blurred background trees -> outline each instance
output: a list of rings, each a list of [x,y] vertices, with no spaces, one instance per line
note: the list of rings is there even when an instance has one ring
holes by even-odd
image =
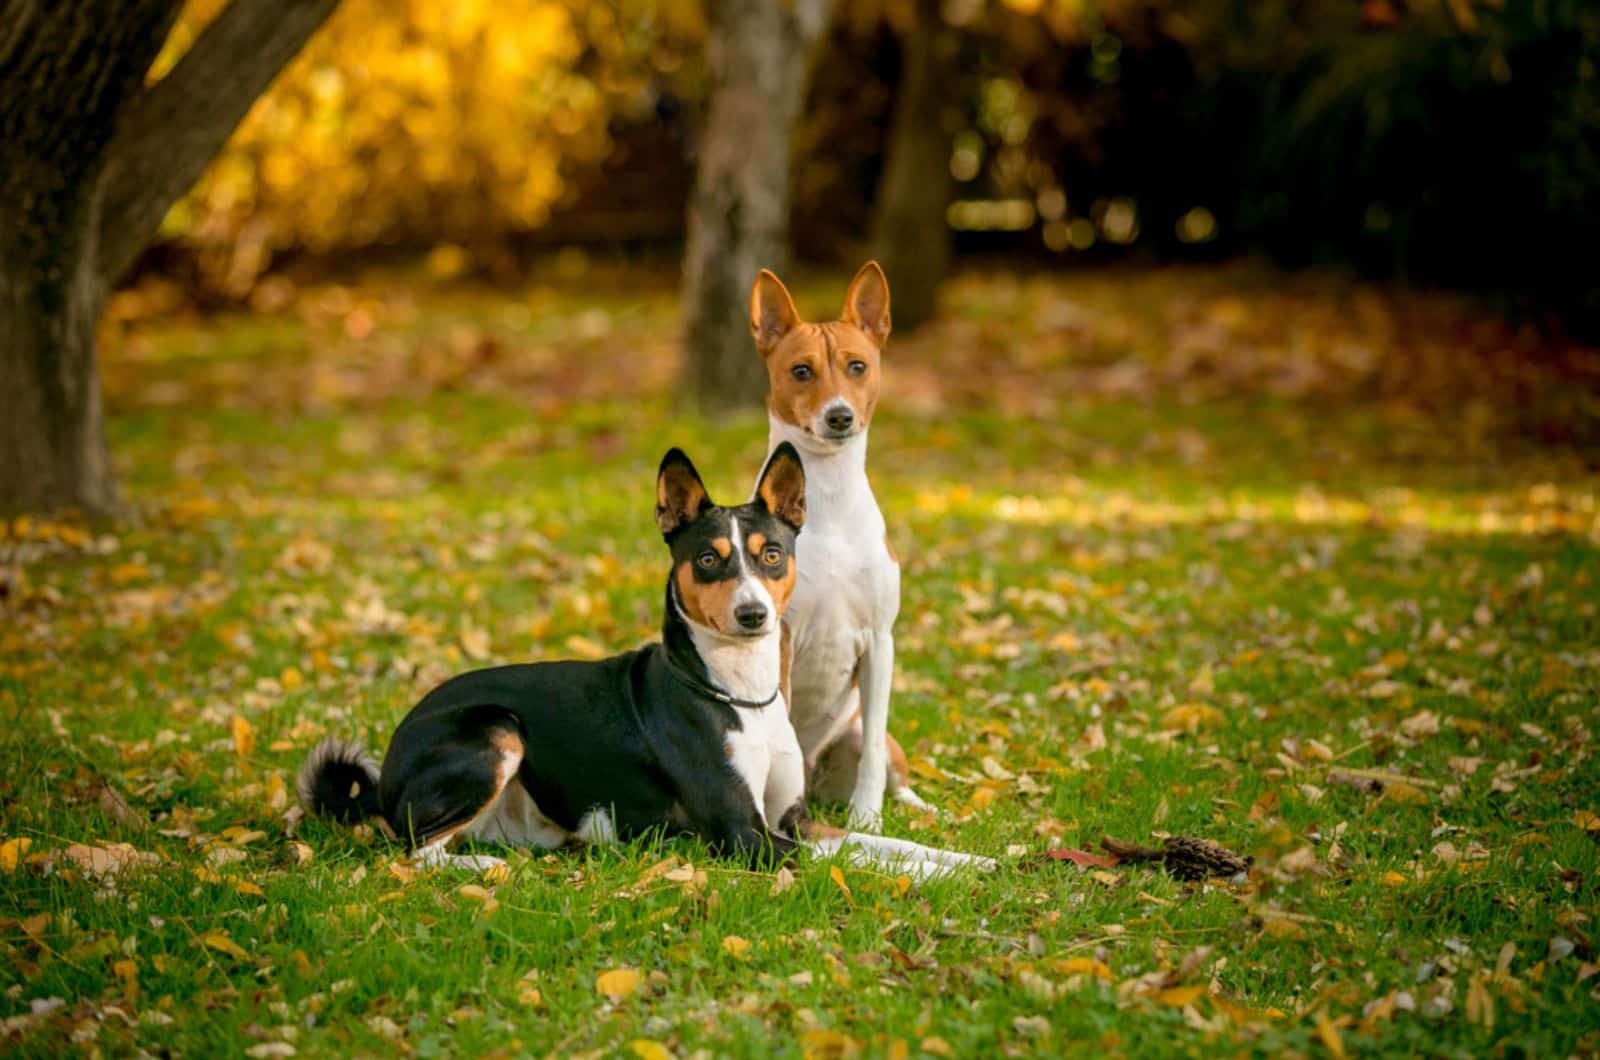
[[[95,337],[107,293],[155,235],[163,218],[219,151],[251,105],[331,12],[338,0],[234,0],[156,80],[150,75],[181,8],[180,0],[139,0],[61,4],[31,0],[0,0],[0,400],[0,511],[72,506],[102,512],[114,503],[114,483],[105,440]]]
[[[526,0],[448,5],[351,0],[255,111],[195,193],[167,219],[168,244],[222,294],[245,298],[266,269],[299,256],[443,246],[438,265],[496,273],[544,244],[674,245],[685,238],[696,162],[714,158],[723,130],[716,89],[747,72],[706,62],[720,32],[752,66],[762,37],[788,32],[782,52],[807,51],[799,78],[804,96],[790,134],[789,233],[799,259],[847,263],[874,252],[888,259],[902,328],[926,315],[947,256],[994,252],[1066,263],[1135,255],[1194,258],[1262,250],[1292,264],[1343,263],[1377,274],[1512,293],[1591,318],[1600,313],[1594,270],[1574,268],[1600,233],[1600,9],[1582,0],[871,0],[840,6],[823,31],[812,31],[825,5],[721,5],[715,27],[697,0]],[[219,0],[194,0],[174,37],[174,52]],[[771,128],[784,127],[786,108],[767,102]],[[686,279],[691,304],[698,296],[697,266]],[[762,261],[784,255],[768,240]]]
[[[281,305],[295,270],[331,270],[369,259],[423,261],[435,276],[473,275],[514,283],[546,248],[578,246],[595,253],[683,255],[684,397],[708,409],[755,401],[762,377],[746,334],[744,295],[756,267],[789,261],[853,265],[874,254],[888,266],[902,334],[934,314],[943,277],[960,261],[993,256],[1027,269],[1264,254],[1291,265],[1336,264],[1376,276],[1490,292],[1536,318],[1600,332],[1600,271],[1588,265],[1600,231],[1600,9],[1590,0],[857,0],[498,0],[347,0],[249,112],[192,191],[167,210],[213,152],[163,152],[159,135],[123,185],[160,194],[108,192],[115,223],[76,314],[93,319],[104,291],[136,256],[132,276],[174,279],[195,304]],[[181,98],[185,85],[169,80],[238,0],[169,1],[162,22],[127,50],[130,93]],[[267,80],[256,61],[211,102],[234,120]],[[98,452],[93,387],[75,405],[77,452]],[[9,137],[11,156],[41,158],[69,143]],[[55,101],[12,94],[9,113],[49,116]],[[31,223],[32,199],[11,195],[10,240]],[[9,20],[0,48],[30,47],[29,22]],[[71,149],[93,189],[104,154]],[[0,10],[42,11],[50,5],[0,0]],[[107,497],[109,487],[61,495],[89,502]],[[137,58],[165,39],[146,76]],[[157,115],[177,128],[183,107]],[[335,0],[292,6],[325,11]]]

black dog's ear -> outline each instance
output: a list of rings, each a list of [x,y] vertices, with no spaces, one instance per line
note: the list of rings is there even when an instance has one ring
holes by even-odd
[[[783,442],[773,452],[763,470],[756,489],[756,498],[770,513],[798,530],[803,527],[806,515],[805,474],[799,454],[791,443]]]
[[[697,518],[712,505],[706,489],[691,461],[681,449],[673,448],[663,457],[658,474],[658,490],[656,512],[656,522],[662,534],[668,536]]]

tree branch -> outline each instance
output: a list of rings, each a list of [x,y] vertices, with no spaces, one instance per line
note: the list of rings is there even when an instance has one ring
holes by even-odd
[[[193,186],[255,102],[337,6],[338,0],[233,0],[203,32],[171,72],[130,102],[118,125],[104,179],[100,233],[100,268],[106,285],[114,284],[155,236],[167,211]]]

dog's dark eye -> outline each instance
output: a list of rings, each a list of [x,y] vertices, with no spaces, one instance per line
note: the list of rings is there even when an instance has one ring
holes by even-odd
[[[782,561],[784,554],[783,549],[775,545],[769,545],[762,551],[762,558],[765,563],[769,565],[776,565]]]
[[[719,558],[714,551],[708,550],[697,556],[696,561],[698,565],[701,569],[710,570],[715,568],[718,564]]]
[[[864,374],[867,369],[867,365],[864,361],[858,360],[851,360],[847,366],[849,374],[853,376],[859,376]]]
[[[805,364],[797,364],[791,370],[791,374],[794,379],[800,382],[809,382],[813,377],[814,373],[810,366]]]

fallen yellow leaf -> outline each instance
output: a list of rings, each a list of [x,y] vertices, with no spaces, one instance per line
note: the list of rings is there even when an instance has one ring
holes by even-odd
[[[1167,988],[1156,993],[1154,1000],[1159,1004],[1169,1007],[1179,1008],[1192,1004],[1206,993],[1205,987],[1196,985]]]
[[[199,937],[199,942],[211,948],[240,960],[249,960],[249,954],[225,933],[219,929],[212,929]]]
[[[7,872],[14,872],[32,845],[31,837],[18,837],[6,841],[0,845],[0,870]]]
[[[255,730],[251,723],[241,715],[235,714],[232,719],[232,733],[236,754],[242,757],[250,755],[254,750],[256,743]]]
[[[500,904],[491,891],[481,885],[469,884],[458,888],[457,893],[461,896],[473,901],[481,903],[485,914],[494,912]]]
[[[1338,1029],[1328,1018],[1325,1012],[1318,1012],[1316,1029],[1318,1036],[1331,1055],[1341,1060],[1347,1055]]]
[[[849,903],[853,906],[853,895],[840,868],[836,865],[830,867],[830,877]]]
[[[858,1055],[861,1049],[861,1042],[839,1031],[830,1029],[816,1029],[804,1032],[800,1036],[803,1057],[810,1060]]]
[[[591,639],[581,636],[575,635],[567,638],[565,645],[568,652],[579,659],[594,660],[604,658],[609,654],[605,646]]]
[[[1579,810],[1574,812],[1573,821],[1575,826],[1585,831],[1600,831],[1600,815],[1591,810]]]
[[[751,943],[746,939],[736,935],[728,935],[723,938],[721,942],[722,949],[734,957],[742,957],[750,950]]]
[[[667,1047],[658,1041],[646,1039],[633,1039],[628,1044],[629,1050],[641,1060],[672,1060],[673,1055]]]
[[[1112,973],[1109,967],[1101,961],[1085,957],[1073,957],[1059,960],[1055,964],[1056,970],[1063,975],[1087,974],[1108,981],[1112,979]]]
[[[1222,716],[1216,708],[1200,703],[1185,703],[1172,708],[1163,716],[1162,727],[1167,730],[1194,733],[1204,727],[1209,727],[1219,722]]]
[[[288,805],[288,793],[284,779],[280,774],[274,773],[268,776],[265,786],[266,802],[269,810],[275,813],[283,811]]]
[[[491,652],[491,644],[489,634],[483,630],[467,627],[461,630],[459,639],[462,650],[471,659],[481,661],[487,659]]]
[[[1263,933],[1271,938],[1282,939],[1298,939],[1306,937],[1306,930],[1299,924],[1292,920],[1280,917],[1270,917],[1263,921]]]
[[[285,691],[296,691],[304,686],[304,677],[298,669],[292,666],[284,669],[280,674],[279,681]]]
[[[597,992],[615,1002],[633,995],[640,987],[640,973],[632,969],[617,969],[601,973],[597,978],[595,985]]]
[[[1400,805],[1422,805],[1428,803],[1428,796],[1420,787],[1404,782],[1396,782],[1388,785],[1384,789],[1387,800]]]

